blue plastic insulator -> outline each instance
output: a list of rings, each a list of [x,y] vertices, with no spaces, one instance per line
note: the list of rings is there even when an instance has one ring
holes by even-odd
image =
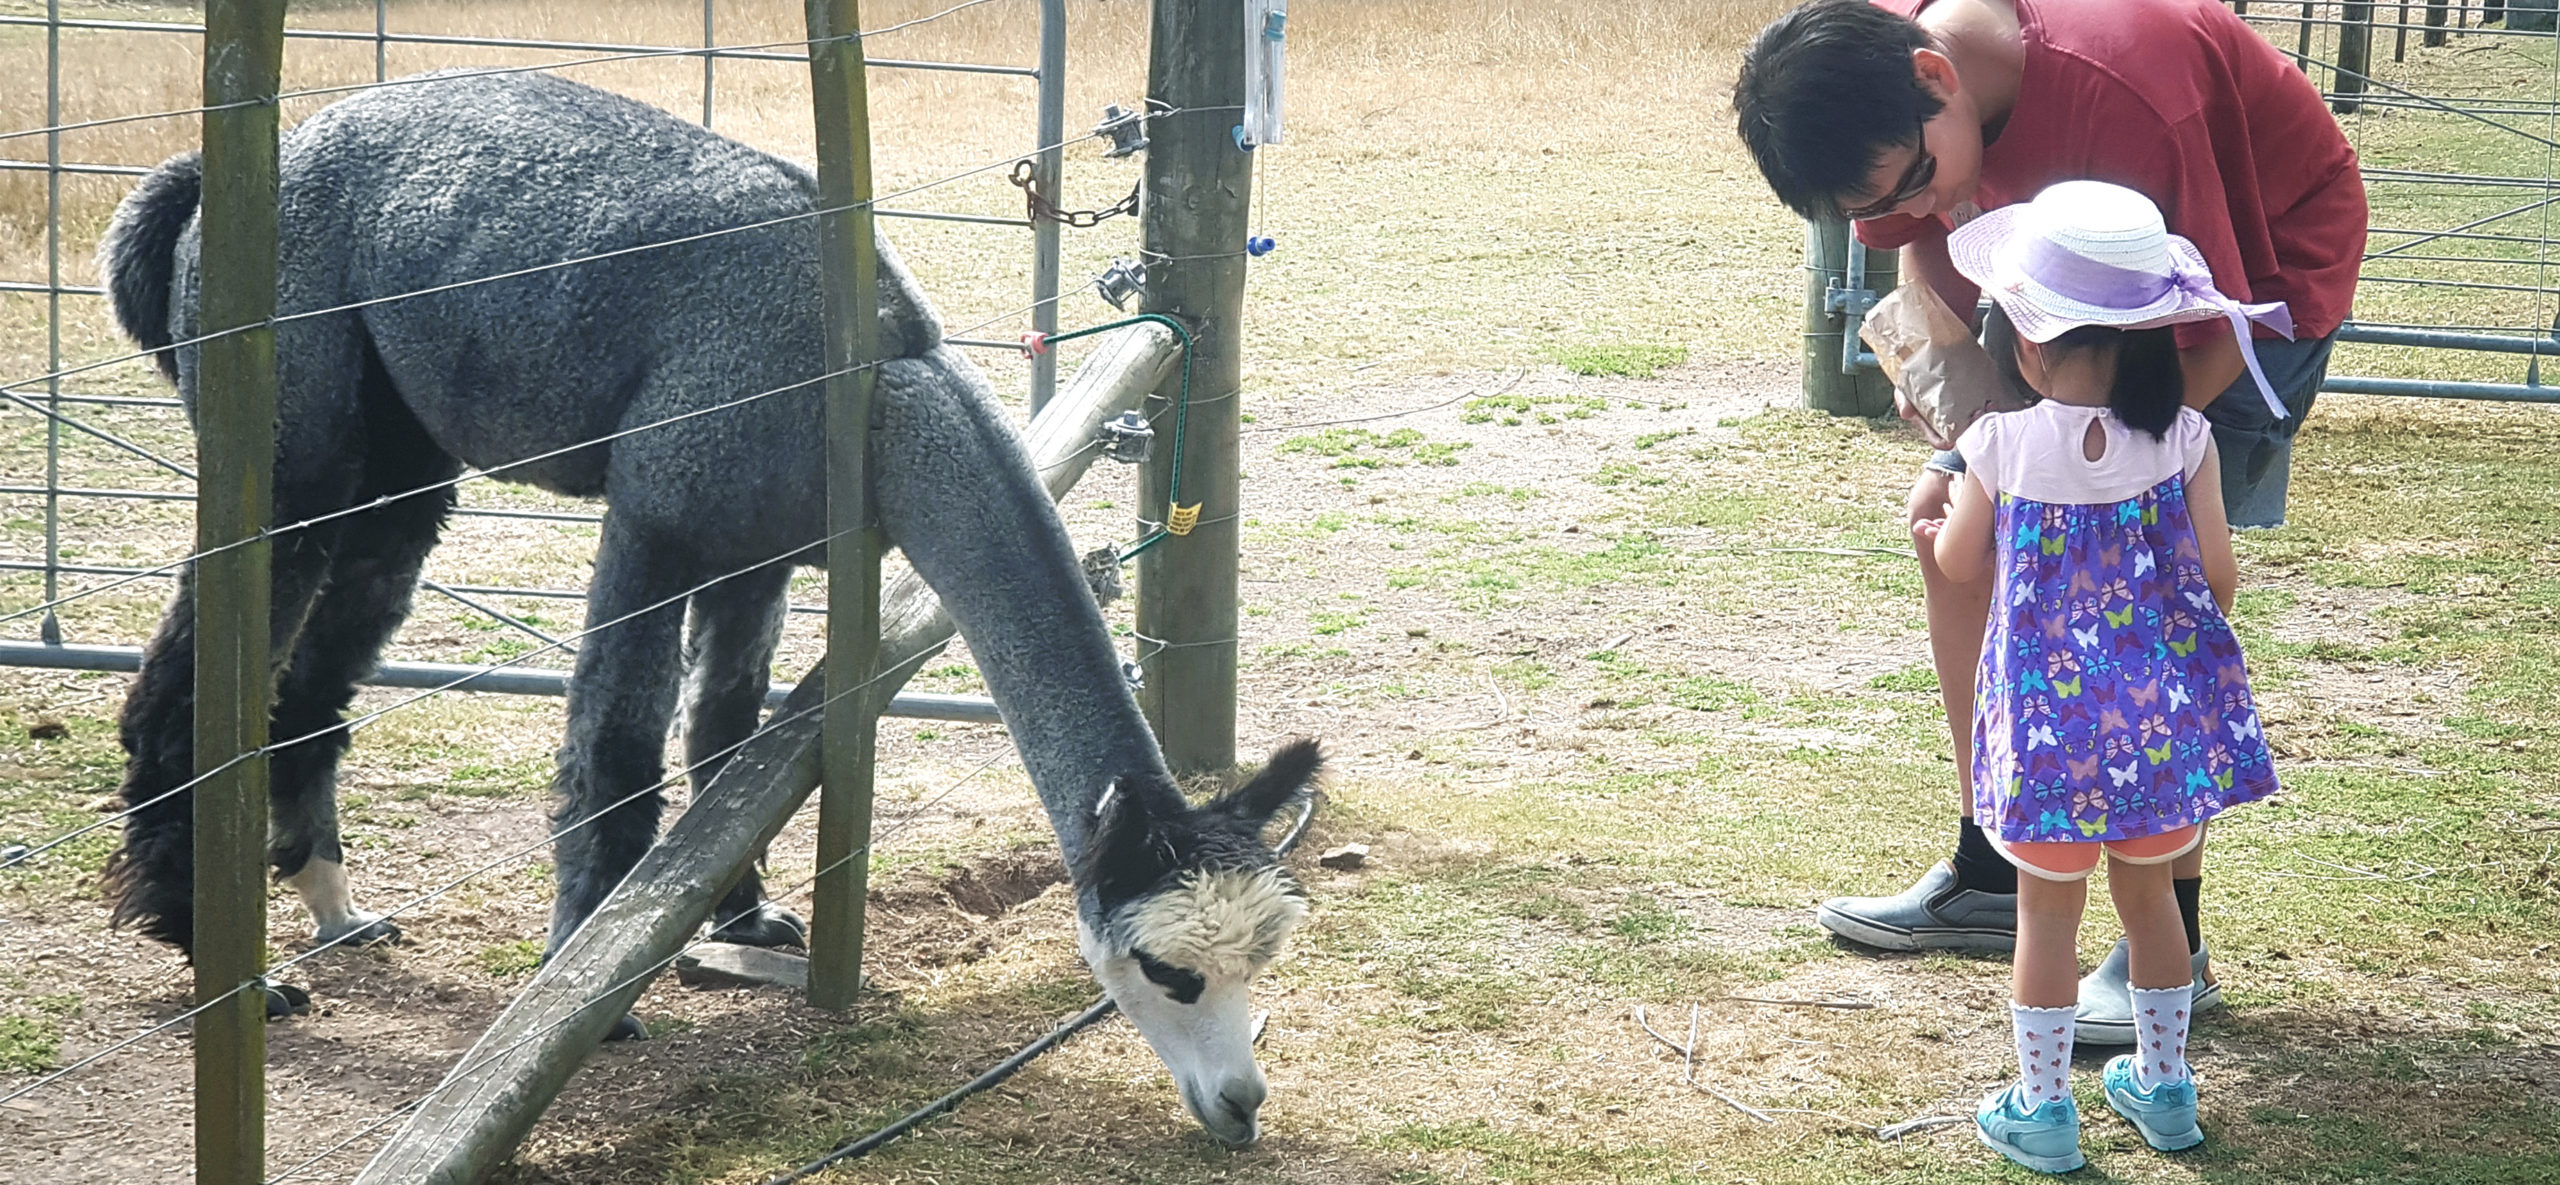
[[[1257,258],[1268,254],[1276,249],[1276,239],[1270,236],[1249,236],[1245,247],[1248,255]]]
[[[1250,152],[1257,146],[1247,142],[1245,128],[1240,124],[1231,127],[1231,136],[1238,148],[1243,151]]]

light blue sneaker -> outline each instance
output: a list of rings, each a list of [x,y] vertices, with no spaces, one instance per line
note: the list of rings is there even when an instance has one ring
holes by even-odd
[[[2024,1111],[2017,1083],[1984,1097],[1975,1117],[1978,1138],[1987,1146],[2020,1165],[2044,1173],[2067,1173],[2083,1167],[2087,1163],[2079,1145],[2080,1120],[2075,1101],[2067,1097],[2047,1102],[2030,1111]]]
[[[2197,1093],[2192,1079],[2157,1085],[2148,1092],[2139,1090],[2132,1054],[2113,1057],[2102,1074],[2103,1090],[2112,1109],[2132,1123],[2151,1147],[2161,1151],[2177,1151],[2195,1147],[2205,1139],[2197,1122]]]

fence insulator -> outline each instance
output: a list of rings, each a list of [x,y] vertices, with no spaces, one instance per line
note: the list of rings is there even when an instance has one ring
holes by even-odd
[[[1112,144],[1104,154],[1105,159],[1115,159],[1129,157],[1147,148],[1149,143],[1141,114],[1135,111],[1124,110],[1114,103],[1105,106],[1101,121],[1095,127],[1096,134],[1107,136]]]
[[[1116,309],[1126,310],[1128,299],[1145,294],[1146,266],[1123,258],[1115,258],[1112,263],[1094,282],[1097,292]]]
[[[1136,411],[1125,411],[1116,418],[1101,425],[1100,434],[1108,456],[1114,461],[1127,465],[1143,464],[1151,456],[1155,433],[1150,423]]]

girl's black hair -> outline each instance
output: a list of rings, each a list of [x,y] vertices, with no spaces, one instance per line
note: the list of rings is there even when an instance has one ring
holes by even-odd
[[[2115,370],[2109,394],[2109,408],[2123,423],[2161,439],[2176,422],[2184,400],[2184,376],[2179,363],[2174,332],[2170,327],[2124,330],[2108,326],[2084,325],[2067,331],[2044,346],[2050,354],[2065,355],[2089,351],[2109,351],[2115,354]]]

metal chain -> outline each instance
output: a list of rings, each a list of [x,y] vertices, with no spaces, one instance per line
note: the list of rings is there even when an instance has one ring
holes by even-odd
[[[1064,211],[1059,209],[1040,191],[1033,159],[1025,158],[1015,162],[1010,181],[1024,192],[1028,219],[1035,221],[1052,221],[1071,228],[1091,228],[1110,218],[1135,213],[1139,205],[1143,183],[1134,184],[1128,195],[1112,206],[1092,210]]]

